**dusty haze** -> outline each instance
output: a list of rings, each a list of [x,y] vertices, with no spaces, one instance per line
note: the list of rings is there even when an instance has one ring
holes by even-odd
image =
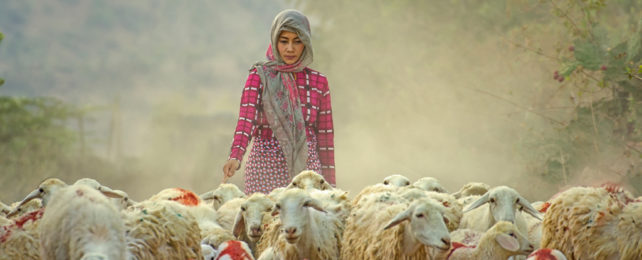
[[[363,187],[380,181],[389,174],[404,174],[413,181],[423,176],[435,176],[452,192],[470,180],[515,187],[532,200],[545,200],[562,186],[582,182],[571,179],[566,183],[552,184],[537,176],[521,155],[532,136],[554,131],[555,121],[569,119],[569,110],[553,108],[572,106],[567,90],[550,78],[555,66],[552,62],[514,47],[513,42],[523,42],[518,25],[507,29],[503,23],[495,24],[477,13],[466,14],[466,10],[449,10],[446,4],[394,5],[381,0],[364,3],[319,3],[291,1],[192,1],[181,3],[170,1],[137,1],[133,3],[102,1],[59,1],[50,2],[26,14],[14,14],[16,18],[0,20],[0,30],[6,34],[0,48],[0,74],[8,82],[0,90],[3,95],[28,96],[55,96],[86,107],[110,107],[94,112],[90,138],[93,151],[122,167],[120,174],[105,176],[96,171],[85,175],[127,192],[136,200],[141,200],[166,187],[182,187],[201,193],[216,187],[221,179],[221,168],[227,157],[236,121],[241,91],[250,65],[263,58],[269,39],[269,28],[273,17],[283,8],[299,8],[311,17],[315,62],[310,66],[326,74],[329,80],[334,111],[337,179],[338,187],[356,193]],[[4,180],[0,201],[18,201],[48,175],[35,176],[19,176],[20,180]],[[534,5],[529,9],[513,9],[509,3],[496,13],[508,20],[527,14],[552,19],[547,9]],[[554,40],[566,36],[552,28],[548,36],[533,44],[552,49]],[[242,187],[242,169],[231,181]],[[9,1],[8,6],[20,10],[20,1]],[[55,174],[71,183],[76,177]],[[532,113],[530,109],[546,113],[548,118]],[[21,32],[12,28],[19,19]],[[542,21],[534,18],[529,21],[536,25]],[[46,38],[47,42],[33,43]]]

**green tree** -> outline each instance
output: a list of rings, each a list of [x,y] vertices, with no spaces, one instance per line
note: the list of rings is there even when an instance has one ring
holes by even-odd
[[[638,117],[642,111],[642,52],[641,44],[642,28],[642,1],[628,0],[607,2],[603,0],[569,0],[567,1],[540,1],[544,5],[549,6],[552,12],[558,19],[551,22],[562,24],[566,31],[567,38],[560,39],[553,54],[546,53],[540,49],[535,52],[554,60],[559,68],[553,72],[553,79],[559,82],[560,88],[567,87],[572,92],[571,99],[574,106],[572,118],[554,132],[541,138],[534,138],[525,142],[525,155],[541,166],[534,169],[551,181],[565,181],[589,167],[622,177],[622,181],[631,182],[638,188],[642,183],[640,171],[642,166],[642,119]]]

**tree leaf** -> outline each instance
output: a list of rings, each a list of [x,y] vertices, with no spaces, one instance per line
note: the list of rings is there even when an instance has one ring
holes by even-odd
[[[605,52],[603,49],[587,41],[579,40],[575,42],[575,52],[574,50],[575,59],[585,68],[592,70],[598,70],[603,63]]]

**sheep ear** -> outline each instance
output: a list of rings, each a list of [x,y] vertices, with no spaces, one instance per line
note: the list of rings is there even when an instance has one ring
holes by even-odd
[[[102,186],[98,187],[98,191],[99,191],[104,195],[109,198],[121,198],[125,197],[124,192],[122,193],[120,193],[111,189],[111,188],[105,186]],[[121,190],[120,192],[122,192]]]
[[[272,211],[271,213],[271,217],[272,215],[273,217],[278,215],[279,213],[279,209],[275,206]]]
[[[542,220],[540,216],[540,215],[539,211],[534,208],[528,201],[521,196],[519,196],[519,204],[522,206],[526,213],[527,213],[539,220]]]
[[[343,200],[347,200],[348,198],[348,193],[349,193],[348,191],[344,191],[340,196],[339,198]]]
[[[499,244],[500,246],[509,251],[514,252],[518,250],[520,246],[519,245],[519,241],[516,239],[508,235],[504,234],[498,234],[495,239]]]
[[[463,211],[463,213],[469,212],[470,211],[481,206],[489,201],[489,194],[488,192],[486,193],[478,199],[469,205],[468,208]]]
[[[411,215],[413,211],[413,209],[414,208],[410,207],[409,208],[395,216],[384,228],[383,230],[386,230],[399,224],[406,220],[409,220]]]
[[[325,209],[321,206],[319,201],[315,199],[309,199],[302,205],[305,207],[310,207],[318,211],[325,213],[327,213]]]
[[[202,200],[210,200],[214,199],[214,193],[213,191],[209,191],[209,192],[204,193],[199,196]]]
[[[244,217],[241,210],[239,210],[236,216],[234,225],[233,230],[233,235],[238,239],[245,230],[245,222]]]
[[[461,196],[462,191],[460,190],[456,192],[451,195],[456,199],[459,199]]]
[[[38,198],[42,199],[42,193],[40,192],[40,188],[38,188],[34,190],[29,194],[15,207],[7,214],[7,217],[11,217],[17,214],[18,213],[18,209],[23,205],[34,199]],[[43,205],[44,207],[44,202]]]

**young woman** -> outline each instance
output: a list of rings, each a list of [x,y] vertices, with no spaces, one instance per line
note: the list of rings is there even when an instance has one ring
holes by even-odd
[[[254,137],[254,142],[245,166],[245,193],[250,194],[256,192],[268,193],[278,187],[284,187],[290,182],[293,176],[306,169],[313,170],[323,175],[330,184],[335,185],[333,126],[330,93],[326,77],[320,73],[307,67],[313,61],[310,26],[308,20],[301,12],[294,10],[284,10],[275,17],[271,29],[271,43],[266,54],[268,61],[260,62],[252,66],[242,94],[239,116],[230,155],[223,168],[224,180],[234,175],[235,171],[239,169],[242,159],[250,140]]]

